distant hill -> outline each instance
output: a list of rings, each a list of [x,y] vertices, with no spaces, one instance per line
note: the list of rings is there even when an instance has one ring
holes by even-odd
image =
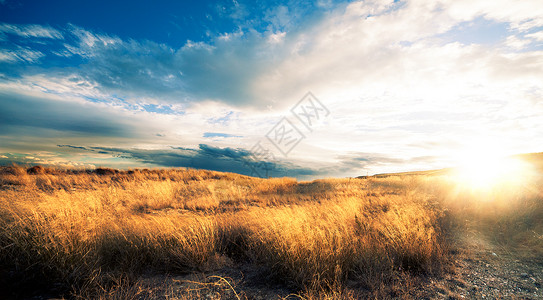
[[[528,162],[533,163],[541,167],[543,166],[543,152],[538,152],[540,153],[536,153],[520,154],[516,155],[513,157],[517,157]]]
[[[416,175],[420,176],[425,175],[441,175],[445,174],[453,168],[442,168],[444,169],[430,170],[418,171],[414,171],[394,173],[383,173],[367,176],[357,176],[356,178],[362,179],[374,177],[375,178],[384,178],[394,176],[411,176]],[[518,154],[510,157],[518,158],[532,164],[537,168],[543,170],[543,151],[538,153],[532,153]]]
[[[381,173],[373,175],[367,176],[361,176],[355,177],[361,179],[374,177],[375,178],[384,178],[394,176],[414,176],[419,175],[417,176],[428,175],[441,175],[446,173],[451,169],[449,168],[445,168],[443,169],[432,170],[416,171],[403,172],[395,173]]]

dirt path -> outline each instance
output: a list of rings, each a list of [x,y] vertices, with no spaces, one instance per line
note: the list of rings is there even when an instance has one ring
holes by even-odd
[[[425,289],[428,294],[428,298],[471,299],[543,299],[543,266],[525,258],[521,259],[519,255],[496,245],[480,234],[473,232],[467,234],[459,239],[459,253],[454,255],[454,272],[447,274],[442,278],[429,282]]]

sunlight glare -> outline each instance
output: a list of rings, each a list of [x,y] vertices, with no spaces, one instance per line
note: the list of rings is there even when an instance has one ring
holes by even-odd
[[[467,151],[459,156],[457,166],[455,169],[455,176],[458,181],[464,185],[473,189],[486,190],[498,187],[511,187],[519,185],[528,178],[530,174],[528,164],[521,159],[501,154],[497,154],[494,148],[486,147],[488,148],[479,148],[476,150]]]

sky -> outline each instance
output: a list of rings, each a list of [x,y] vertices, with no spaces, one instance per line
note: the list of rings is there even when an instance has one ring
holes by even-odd
[[[239,173],[253,176],[294,177],[301,179],[355,176],[379,173],[434,169],[454,166],[460,154],[473,149],[502,154],[543,152],[543,1],[533,0],[279,1],[40,1],[0,0],[0,164],[42,165],[75,168],[99,167],[132,168],[186,167]]]

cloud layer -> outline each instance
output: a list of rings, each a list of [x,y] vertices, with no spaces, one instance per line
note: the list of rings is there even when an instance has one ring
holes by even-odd
[[[241,1],[229,6],[217,4],[220,11],[216,17],[227,18],[237,25],[234,30],[209,35],[201,41],[188,40],[180,47],[147,39],[133,39],[87,29],[74,24],[54,27],[41,24],[0,24],[0,121],[3,153],[32,154],[42,150],[70,160],[126,166],[132,163],[140,165],[193,167],[245,173],[243,166],[251,148],[283,117],[293,117],[289,111],[307,91],[312,91],[332,113],[315,130],[306,130],[300,122],[296,123],[307,137],[288,155],[273,163],[274,173],[302,177],[359,175],[368,172],[386,172],[449,166],[454,153],[468,146],[498,144],[499,151],[506,153],[539,151],[543,140],[543,82],[543,9],[541,1],[410,0],[406,1],[360,1],[336,4],[320,2],[316,5],[283,3],[262,7]],[[59,147],[55,145],[76,145],[81,148]]]

